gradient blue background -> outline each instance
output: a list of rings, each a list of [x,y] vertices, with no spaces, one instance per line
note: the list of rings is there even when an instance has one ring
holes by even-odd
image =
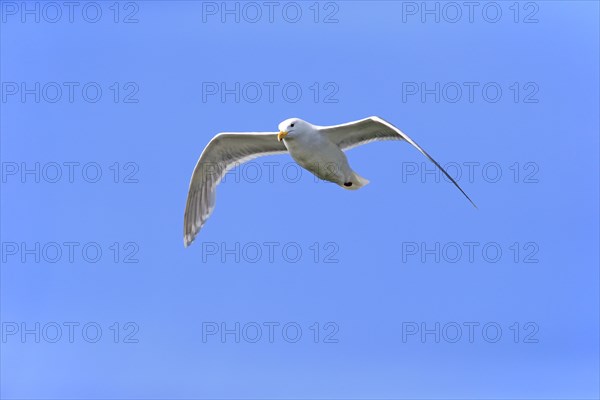
[[[139,344],[112,343],[108,331],[99,343],[43,343],[12,337],[1,345],[1,398],[599,398],[598,152],[599,146],[599,10],[597,2],[538,2],[537,24],[513,23],[511,13],[494,25],[477,17],[474,23],[421,23],[416,16],[402,23],[400,2],[340,1],[336,24],[313,23],[308,13],[301,23],[220,23],[215,16],[203,24],[201,2],[139,1],[138,24],[114,24],[108,14],[100,23],[21,23],[13,16],[0,26],[1,81],[59,81],[136,82],[140,88],[137,104],[116,104],[105,98],[95,104],[62,101],[57,104],[11,101],[1,104],[1,162],[97,162],[106,167],[116,161],[139,164],[138,184],[90,183],[22,183],[12,179],[1,185],[2,242],[138,242],[138,264],[114,264],[107,255],[100,263],[21,263],[16,257],[1,265],[1,322],[97,322],[105,329],[114,322],[137,322]],[[190,174],[203,147],[217,131],[275,130],[280,121],[293,115],[321,125],[339,123],[378,114],[402,128],[441,162],[499,162],[505,176],[497,183],[460,181],[480,208],[475,211],[450,183],[401,179],[402,162],[423,162],[422,155],[403,143],[377,143],[348,152],[353,167],[372,182],[363,191],[348,192],[305,175],[300,182],[227,182],[219,187],[217,207],[198,242],[296,242],[305,250],[313,243],[337,242],[339,264],[314,263],[308,254],[298,263],[236,262],[213,257],[203,264],[201,243],[183,249],[182,219]],[[296,81],[306,88],[314,82],[336,82],[338,104],[315,103],[306,92],[300,102],[202,102],[201,87],[205,81]],[[505,252],[512,242],[537,242],[539,264],[514,263],[508,254],[499,262],[421,262],[416,256],[402,263],[402,242],[466,242],[499,242]],[[402,85],[406,81],[498,81],[506,91],[500,102],[402,102]],[[220,343],[217,338],[202,343],[202,321],[299,323],[305,330],[301,342]],[[402,342],[402,322],[497,322],[506,330],[500,342]],[[538,104],[513,103],[507,88],[512,82],[537,82]],[[539,167],[538,184],[513,183],[508,165],[534,161]],[[539,326],[538,343],[513,343],[508,325],[533,321]],[[332,321],[338,324],[337,344],[313,343],[307,326]],[[288,156],[277,156],[268,161],[288,162]]]

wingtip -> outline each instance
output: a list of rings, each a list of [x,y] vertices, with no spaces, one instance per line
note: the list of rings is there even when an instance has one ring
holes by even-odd
[[[479,209],[478,207],[470,197],[459,187],[459,188],[463,194],[474,208],[478,210]]]

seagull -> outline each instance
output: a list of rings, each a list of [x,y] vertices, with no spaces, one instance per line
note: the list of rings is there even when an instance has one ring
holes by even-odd
[[[331,126],[317,126],[298,118],[286,119],[278,125],[279,132],[254,132],[220,133],[213,137],[203,151],[196,165],[191,178],[184,217],[184,247],[190,245],[213,211],[215,204],[216,187],[228,170],[235,166],[261,156],[288,153],[301,166],[323,180],[332,182],[347,190],[358,190],[370,182],[358,174],[350,167],[345,151],[358,146],[375,141],[402,140],[412,145],[437,166],[475,207],[474,203],[453,178],[421,147],[399,129],[381,118],[373,116],[367,118],[343,124]]]

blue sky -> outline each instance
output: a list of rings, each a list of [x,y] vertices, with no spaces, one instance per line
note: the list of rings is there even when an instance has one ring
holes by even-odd
[[[470,8],[462,3],[426,2],[233,2],[159,1],[79,3],[71,8],[61,3],[2,1],[0,30],[1,228],[1,398],[20,398],[595,398],[599,397],[598,151],[599,147],[598,8],[597,2],[484,2]],[[358,191],[348,192],[299,170],[286,154],[257,160],[229,173],[218,189],[216,210],[191,248],[182,247],[182,222],[189,178],[203,147],[219,131],[274,131],[282,120],[296,116],[320,125],[338,124],[376,114],[397,125],[444,165],[478,206],[477,210],[415,150],[405,143],[376,143],[348,151],[351,166],[372,183]]]

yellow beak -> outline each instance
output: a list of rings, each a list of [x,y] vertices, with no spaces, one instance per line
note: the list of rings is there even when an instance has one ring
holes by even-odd
[[[277,136],[278,140],[280,141],[288,135],[288,132],[280,131]]]

